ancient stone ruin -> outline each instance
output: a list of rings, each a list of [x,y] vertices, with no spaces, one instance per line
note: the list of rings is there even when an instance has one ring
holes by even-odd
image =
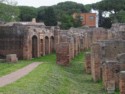
[[[8,23],[0,26],[0,57],[4,58],[9,54],[16,54],[19,59],[29,59],[41,56],[41,55],[45,55],[50,53],[54,51],[55,50],[54,41],[54,30],[56,30],[55,27],[51,27],[43,26],[43,24],[37,23],[30,23],[26,22],[28,23],[21,22],[23,23],[19,22],[21,23]]]
[[[125,94],[124,90],[125,90],[124,84],[125,78],[123,81],[124,76],[124,72],[120,72],[123,71],[125,71],[125,59],[124,55],[125,51],[125,43],[124,36],[125,28],[125,24],[114,24],[111,29],[96,28],[82,29],[78,29],[72,28],[69,30],[68,31],[64,31],[60,30],[55,36],[58,40],[56,43],[57,45],[56,47],[57,63],[61,65],[69,65],[71,60],[75,56],[79,53],[86,50],[87,49],[91,49],[89,50],[91,51],[86,53],[85,62],[85,69],[86,73],[91,73],[93,78],[93,81],[97,82],[101,80],[102,80],[105,90],[109,93],[114,93],[116,89],[120,89],[121,94]]]
[[[91,34],[91,37],[89,32],[88,36],[88,43],[90,43],[91,53],[91,58],[85,62],[85,65],[89,65],[91,69],[91,73],[94,81],[97,82],[101,80],[103,81],[103,83],[105,90],[109,93],[114,93],[115,89],[119,88],[120,90],[120,94],[125,94],[124,90],[125,90],[124,84],[125,78],[123,81],[124,76],[125,66],[125,43],[124,36],[125,28],[125,24],[114,24],[112,28],[109,30],[107,30],[99,34],[97,33],[101,31],[93,31],[93,34]],[[90,61],[91,61],[91,65],[87,62]],[[100,37],[98,37],[98,35],[102,36]],[[86,54],[86,58],[88,57]],[[87,70],[88,70],[87,66],[86,69]],[[94,34],[96,32],[97,34]],[[89,42],[90,41],[92,42]]]
[[[105,90],[109,93],[114,93],[115,89],[119,88],[120,90],[120,94],[125,94],[125,36],[124,38],[125,32],[125,24],[113,24],[112,28],[110,29],[98,28],[90,28],[86,29],[72,28],[68,30],[62,30],[61,31],[59,27],[48,27],[41,23],[29,22],[15,22],[13,23],[11,22],[6,24],[0,25],[0,58],[6,58],[10,63],[11,61],[15,62],[19,59],[30,59],[46,55],[56,51],[56,63],[60,65],[66,66],[70,66],[70,61],[79,53],[88,50],[90,51],[86,53],[85,62],[85,69],[86,73],[88,73],[92,75],[93,81],[97,82],[101,80],[102,80]]]

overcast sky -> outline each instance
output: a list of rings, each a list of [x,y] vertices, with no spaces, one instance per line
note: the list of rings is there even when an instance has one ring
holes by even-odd
[[[102,0],[14,0],[18,2],[18,5],[31,6],[37,7],[42,6],[49,6],[54,5],[60,2],[69,1],[74,1],[75,2],[85,4],[83,5],[88,4],[94,3]]]

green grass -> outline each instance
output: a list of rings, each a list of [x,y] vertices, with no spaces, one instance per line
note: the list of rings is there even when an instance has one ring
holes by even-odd
[[[0,78],[2,76],[10,73],[17,70],[18,69],[19,69],[31,63],[33,61],[26,61],[22,60],[17,63],[10,63],[12,64],[3,62],[0,63]]]
[[[94,83],[92,80],[92,76],[85,73],[83,68],[84,68],[83,64],[84,58],[84,54],[80,53],[82,54],[80,54],[72,60],[71,65],[67,67],[63,67],[56,64],[56,59],[55,54],[53,54],[32,60],[32,62],[38,61],[39,62],[44,62],[44,63],[40,65],[34,70],[31,73],[17,81],[11,84],[4,87],[0,88],[0,94],[106,94],[106,93],[103,89],[102,83],[101,82],[97,83]],[[16,66],[25,66],[24,64],[25,62],[23,61],[22,65],[14,64],[14,66],[5,64],[6,66],[10,66],[11,69],[15,70],[18,68],[12,68]],[[1,69],[2,65],[0,65],[0,71],[3,70]],[[28,62],[27,64],[31,63],[31,61],[26,61]],[[4,72],[5,74],[9,72]],[[17,67],[19,68],[21,67]],[[116,94],[118,94],[117,92]],[[4,67],[4,64],[3,65]]]

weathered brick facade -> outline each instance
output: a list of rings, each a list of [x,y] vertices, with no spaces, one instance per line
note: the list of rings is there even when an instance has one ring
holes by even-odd
[[[102,73],[103,83],[106,90],[108,90],[109,87],[115,90],[115,88],[119,88],[119,78],[120,66],[117,61],[111,61],[113,60],[109,61],[105,61],[105,62],[102,66]],[[114,84],[112,84],[112,86],[108,83],[110,82],[114,82]]]
[[[117,55],[121,53],[124,53],[125,51],[125,47],[124,49],[125,45],[125,41],[124,40],[120,41],[122,40],[109,40],[111,41],[107,40],[109,41],[101,41],[93,44],[91,49],[92,51],[91,55],[92,57],[91,56],[92,61],[91,59],[92,74],[94,81],[102,80],[101,79],[101,74],[102,68],[102,64],[106,62],[107,61],[112,61],[110,60],[114,61],[117,60]]]
[[[91,71],[91,53],[90,52],[86,52],[85,55],[85,69],[86,73],[89,73],[90,75]]]
[[[16,54],[19,59],[30,59],[35,57],[39,57],[39,56],[51,53],[55,48],[54,47],[54,30],[51,29],[53,28],[44,27],[40,24],[22,23],[10,23],[12,24],[7,24],[0,26],[0,57],[5,58],[7,54]]]
[[[120,74],[120,94],[125,94],[125,71],[121,71]]]
[[[91,71],[93,79],[95,82],[100,80],[101,78],[101,70],[100,72],[101,68],[101,59],[100,50],[101,52],[99,44],[96,43],[92,45],[91,50],[92,51],[91,54]]]
[[[66,66],[69,65],[70,59],[69,52],[70,54],[69,49],[69,43],[60,43],[62,44],[57,44],[56,54],[57,62],[56,60],[57,64],[58,64]]]
[[[70,61],[77,55],[81,52],[85,51],[86,50],[91,49],[91,53],[86,53],[85,64],[85,68],[87,73],[91,73],[92,77],[95,82],[102,80],[104,85],[104,88],[109,92],[114,92],[115,88],[119,88],[121,93],[121,94],[125,94],[124,88],[125,76],[123,72],[120,73],[120,71],[125,71],[125,36],[124,38],[125,32],[125,24],[114,24],[111,29],[98,28],[94,28],[82,29],[72,28],[69,30],[62,30],[61,31],[59,27],[49,27],[42,25],[44,24],[36,23],[24,23],[18,22],[20,23],[11,23],[5,24],[0,26],[0,58],[4,58],[9,54],[13,54],[17,55],[17,58],[22,59],[29,59],[49,54],[55,51],[56,49],[56,63],[60,65],[64,65],[65,66],[70,65]]]

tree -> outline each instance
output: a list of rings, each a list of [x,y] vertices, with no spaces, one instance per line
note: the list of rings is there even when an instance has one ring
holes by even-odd
[[[67,2],[63,2],[59,3],[56,5],[51,6],[52,9],[53,7],[54,14],[56,18],[56,22],[57,21],[63,24],[60,26],[64,28],[68,28],[72,26],[78,27],[79,25],[80,27],[80,22],[78,20],[80,19],[78,19],[74,22],[72,17],[73,13],[83,13],[88,12],[89,8],[88,11],[84,6],[83,4],[75,3],[77,2],[65,1]],[[45,10],[49,7],[41,6],[43,7],[39,7],[38,10],[37,21],[40,21],[38,22],[43,21],[46,22],[43,20],[47,18],[46,17]],[[67,19],[68,24],[65,23],[65,18],[66,19]],[[48,13],[49,15],[51,14],[49,13]],[[62,20],[63,18],[64,20]],[[69,26],[66,26],[67,25]]]
[[[49,7],[45,9],[45,15],[44,19],[45,17],[44,21],[45,25],[50,26],[56,26],[57,25],[57,21],[56,16],[52,7]]]
[[[112,25],[111,18],[108,17],[106,18],[103,17],[102,20],[102,24],[101,24],[103,28],[111,28]]]
[[[82,20],[80,15],[78,14],[75,18],[74,20],[73,27],[81,27],[82,25]]]
[[[93,8],[99,10],[104,12],[102,13],[109,12],[110,12],[111,15],[113,19],[112,18],[112,22],[119,22],[116,16],[116,14],[118,14],[122,9],[125,10],[125,0],[103,0],[99,2],[98,2],[94,4],[93,3]]]
[[[23,6],[19,6],[20,12],[20,16],[19,14],[20,21],[31,21],[33,19],[31,18],[36,18],[37,16],[37,9],[33,7]]]
[[[103,11],[108,11],[108,12],[116,14],[118,12],[122,9],[125,9],[125,0],[119,0],[121,1],[117,0],[103,0],[95,4],[97,9],[99,9]]]
[[[86,7],[85,8],[87,12],[90,12],[92,8],[92,4],[88,4],[84,6]]]
[[[56,16],[57,14],[57,18],[60,22],[61,17],[62,19],[62,14],[72,15],[74,13],[81,13],[88,12],[84,6],[85,5],[77,3],[75,2],[68,1],[59,3],[58,4],[53,6],[53,8],[55,12]]]
[[[0,20],[5,21],[14,21],[18,20],[18,17],[20,12],[17,6],[13,5],[3,4],[5,3],[0,3]]]
[[[60,25],[61,29],[70,29],[68,28],[73,27],[74,23],[73,17],[69,15],[63,14],[61,20],[61,27]]]
[[[46,7],[42,6],[44,7],[40,7],[36,10],[38,11],[37,16],[37,21],[39,22],[43,22],[45,18],[45,9],[48,7]]]
[[[125,23],[125,11],[123,10],[122,10],[116,14],[116,19],[119,21],[117,22],[124,23]],[[113,19],[112,16],[111,14],[111,19]],[[113,15],[113,17],[114,17],[114,16]]]

